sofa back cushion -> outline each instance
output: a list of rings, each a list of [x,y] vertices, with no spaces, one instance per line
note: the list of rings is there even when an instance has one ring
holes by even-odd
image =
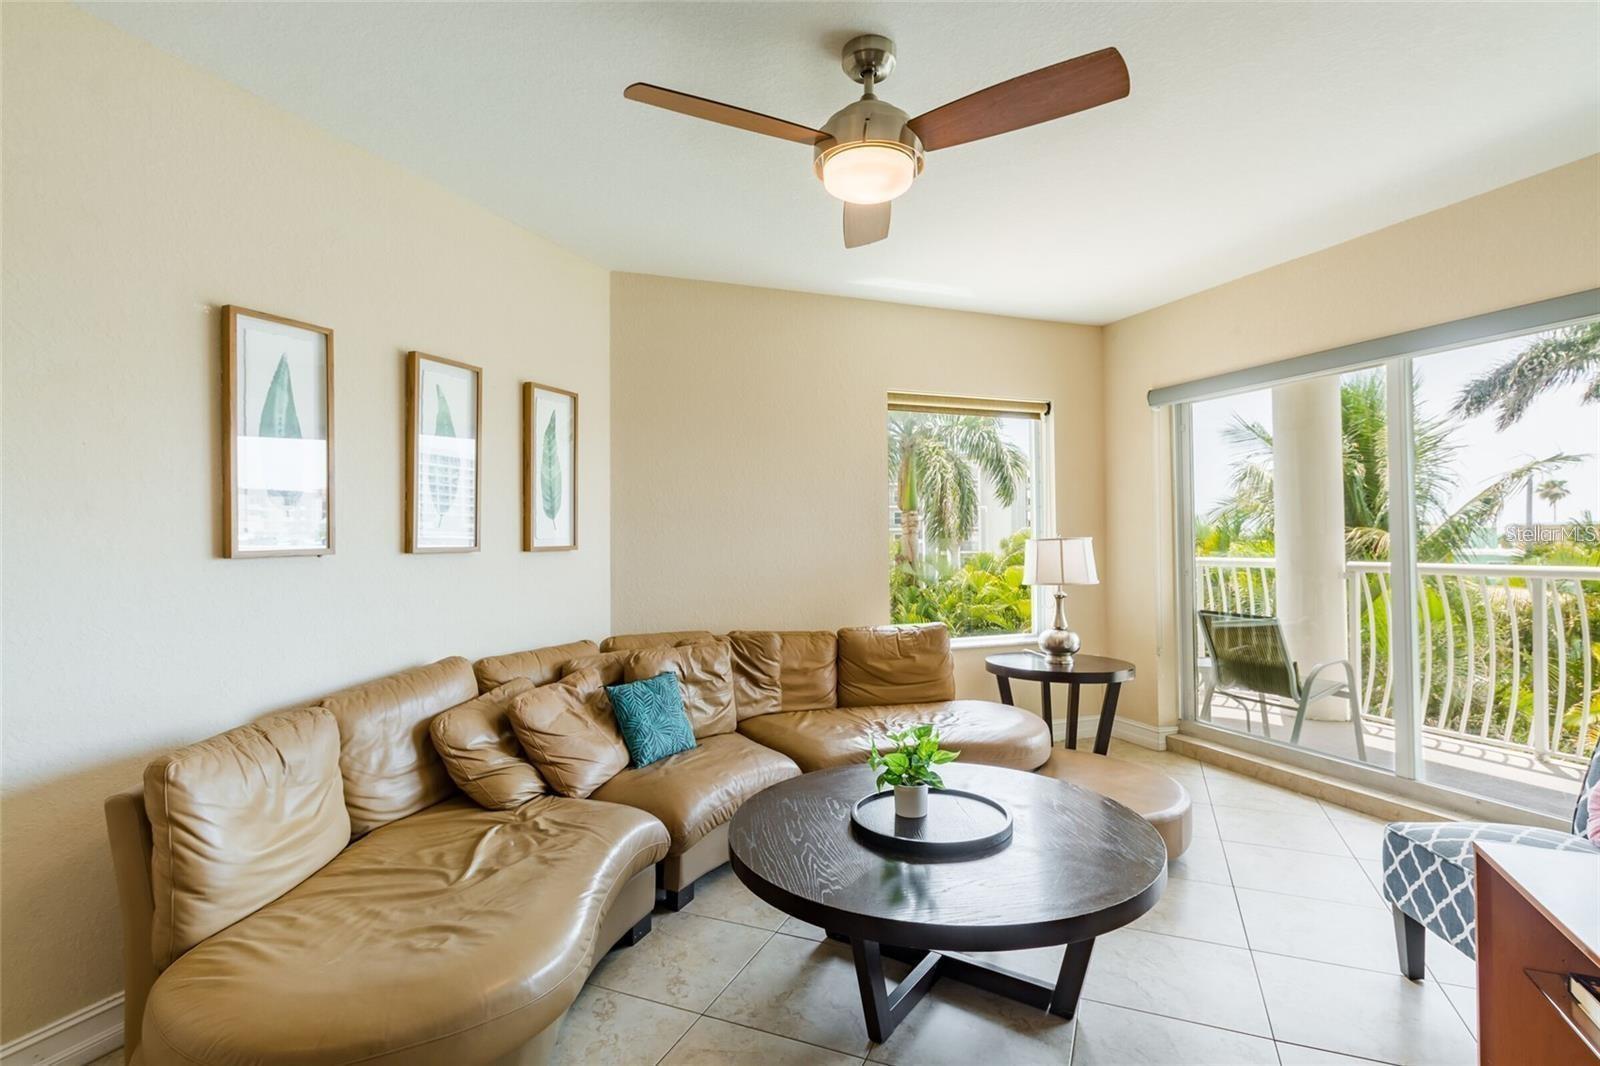
[[[481,695],[435,716],[430,723],[430,736],[454,784],[480,805],[491,810],[508,810],[549,791],[545,782],[524,754],[508,716],[511,704],[519,694],[535,687],[534,681],[520,676]]]
[[[734,697],[731,646],[727,640],[711,640],[674,647],[656,647],[635,651],[624,664],[623,677],[625,682],[648,680],[665,672],[677,675],[684,708],[696,739],[735,731],[737,724]]]
[[[632,650],[622,651],[599,652],[575,658],[566,663],[562,669],[562,680],[577,674],[591,672],[597,676],[601,686],[620,683],[623,678],[624,667],[634,654]]]
[[[782,643],[780,634],[772,631],[735,631],[727,635],[730,651],[735,709],[738,721],[782,710]]]
[[[345,803],[349,811],[352,834],[358,836],[439,802],[454,792],[454,786],[429,734],[429,723],[436,714],[474,698],[479,692],[471,666],[464,658],[455,657],[408,670],[325,697],[319,704],[333,713],[339,728]]]
[[[715,634],[704,630],[671,631],[648,633],[613,635],[604,640],[600,646],[602,651],[631,651],[651,648],[683,646],[717,639]]]
[[[955,699],[954,673],[949,631],[942,623],[915,625],[846,628],[838,631],[838,702],[840,707],[851,707],[940,702]]]
[[[340,853],[351,839],[341,779],[339,730],[331,713],[318,707],[278,714],[169,753],[151,762],[144,773],[144,802],[152,833],[151,880],[155,904],[151,947],[156,966],[163,969],[190,948],[289,891]]]
[[[585,640],[480,659],[472,665],[480,692],[487,692],[518,678],[525,678],[536,685],[548,684],[558,680],[566,663],[576,657],[596,654],[599,649],[594,642]]]
[[[513,699],[508,716],[521,746],[546,782],[560,795],[584,799],[628,765],[629,753],[618,730],[599,670],[579,670],[555,684],[531,688]]]
[[[836,708],[837,642],[835,633],[827,631],[782,631],[777,634],[780,641],[780,674],[781,710],[788,711]]]

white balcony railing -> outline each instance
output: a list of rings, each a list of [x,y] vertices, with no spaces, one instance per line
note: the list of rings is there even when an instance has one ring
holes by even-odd
[[[1600,567],[1487,565],[1419,563],[1419,667],[1424,698],[1423,725],[1426,730],[1560,758],[1586,759],[1600,739],[1600,704],[1596,704],[1596,647],[1592,639],[1600,636]],[[1390,586],[1388,562],[1349,562],[1345,568],[1348,645],[1365,717],[1391,720],[1394,712],[1388,621]],[[1196,557],[1196,603],[1200,608],[1261,615],[1275,614],[1278,584],[1274,558]]]

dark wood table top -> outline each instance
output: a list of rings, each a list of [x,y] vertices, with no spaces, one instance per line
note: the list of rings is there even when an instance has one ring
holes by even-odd
[[[1085,684],[1102,684],[1121,683],[1132,680],[1136,674],[1134,664],[1125,660],[1084,653],[1077,653],[1071,666],[1052,662],[1041,653],[1030,651],[992,654],[985,659],[988,673],[1027,680],[1069,682]]]
[[[865,765],[810,773],[770,787],[741,805],[730,826],[730,849],[736,876],[760,898],[787,913],[841,935],[907,947],[940,950],[1006,950],[1082,941],[1126,924],[1156,905],[1166,881],[1166,849],[1159,835],[1141,816],[1104,796],[1041,775],[975,764],[953,763],[940,768],[947,786],[995,797],[1009,807],[1015,820],[1012,841],[996,852],[966,860],[922,861],[892,857],[865,845],[851,830],[850,807],[874,788],[874,776]]]

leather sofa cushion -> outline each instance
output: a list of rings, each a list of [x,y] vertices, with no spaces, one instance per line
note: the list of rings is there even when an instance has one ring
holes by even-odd
[[[680,646],[688,645],[716,639],[715,634],[704,630],[693,630],[689,631],[671,631],[648,633],[614,635],[607,638],[601,644],[601,651],[631,651],[652,648]]]
[[[943,746],[960,752],[961,761],[1032,771],[1047,761],[1052,747],[1049,732],[1041,717],[1017,708],[981,700],[957,700],[933,703],[777,713],[741,721],[739,731],[759,743],[788,755],[806,772],[866,761],[870,739],[926,723],[936,726]]]
[[[545,795],[513,811],[488,811],[459,796],[369,834],[287,895],[192,950],[155,981],[146,1010],[140,1061],[147,1066],[266,1063],[330,1066],[355,1063],[412,1066],[494,1061],[553,1024],[574,1001],[597,954],[611,946],[595,942],[613,892],[666,855],[669,837],[656,819],[629,807]]]
[[[467,702],[442,712],[432,719],[429,730],[434,745],[455,785],[486,809],[510,809],[550,790],[543,779],[526,757],[507,714],[516,697],[536,686],[528,677],[518,677]]]
[[[741,655],[748,677],[745,684],[752,689],[753,700],[751,712],[740,711],[740,718],[769,713],[773,710],[792,711],[836,707],[837,637],[832,631],[736,631],[727,635],[735,649],[744,649]],[[776,640],[776,680],[779,706],[771,708],[770,695],[773,684],[772,642]]]
[[[673,673],[679,678],[684,707],[697,740],[734,731],[737,724],[735,709],[730,644],[723,639],[685,645],[638,650],[624,663],[623,678],[626,682],[650,679],[664,672]]]
[[[845,628],[838,631],[838,706],[850,707],[945,701],[955,699],[954,669],[948,628],[939,622],[935,624]]]
[[[735,733],[710,736],[693,748],[644,767],[625,769],[593,793],[593,799],[629,805],[651,813],[665,825],[671,838],[670,855],[682,854],[715,829],[729,821],[743,801],[776,782],[800,775],[800,770],[791,759]]]
[[[735,709],[738,720],[782,710],[782,643],[780,633],[769,631],[736,631],[727,635],[731,657]]]
[[[339,730],[330,712],[311,708],[274,715],[167,754],[150,763],[144,772],[144,801],[153,843],[151,873],[154,907],[152,954],[157,967],[165,967],[195,945],[283,895],[339,854],[349,842],[350,828],[339,767]]]
[[[352,834],[357,836],[425,808],[454,793],[454,786],[429,736],[429,722],[438,713],[475,697],[479,690],[468,660],[453,656],[430,665],[414,668],[336,693],[319,702],[333,713],[339,727],[345,800],[350,815]]]
[[[598,647],[594,642],[585,640],[480,659],[472,665],[481,692],[487,692],[516,678],[525,678],[538,686],[559,680],[563,666],[573,658],[598,653]]]
[[[600,679],[603,686],[622,682],[624,666],[634,653],[630,650],[621,651],[599,652],[594,654],[577,657],[565,663],[562,669],[562,679],[586,671],[594,671]]]
[[[596,670],[579,671],[556,684],[534,687],[514,698],[508,716],[521,746],[542,777],[554,791],[571,798],[585,798],[628,765],[629,756]]]

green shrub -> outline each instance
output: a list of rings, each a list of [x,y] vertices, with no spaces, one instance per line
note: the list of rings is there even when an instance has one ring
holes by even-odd
[[[976,553],[957,568],[946,561],[922,562],[915,565],[894,561],[898,545],[891,542],[891,622],[898,623],[944,622],[955,636],[990,635],[1032,632],[1032,592],[1022,582],[1024,545],[1031,536],[1031,530],[1022,530],[1002,540],[996,552]]]

